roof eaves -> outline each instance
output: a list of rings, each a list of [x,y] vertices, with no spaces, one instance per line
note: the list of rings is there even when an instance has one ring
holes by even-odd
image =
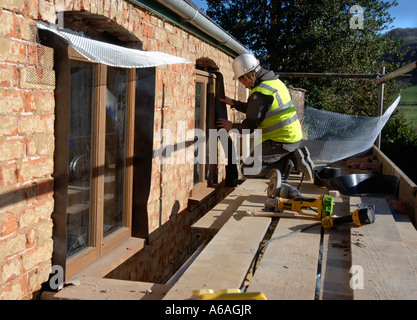
[[[241,44],[206,15],[205,13],[186,2],[181,0],[175,1],[168,1],[171,3],[182,4],[186,8],[196,14],[193,16],[195,17],[187,18],[187,13],[179,5],[175,8],[169,7],[167,1],[157,0],[127,0],[144,8],[165,20],[169,21],[182,28],[190,32],[201,39],[206,41],[232,56],[235,57],[240,54],[248,52],[248,49]],[[224,39],[220,39],[210,31],[214,31]]]

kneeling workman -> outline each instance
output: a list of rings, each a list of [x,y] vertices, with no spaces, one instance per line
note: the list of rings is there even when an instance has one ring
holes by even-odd
[[[251,156],[261,154],[262,167],[260,172],[257,176],[265,176],[270,169],[277,168],[283,170],[282,166],[284,158],[288,157],[293,161],[295,169],[303,174],[307,180],[312,179],[313,166],[308,149],[299,145],[302,138],[302,129],[288,89],[273,71],[263,69],[259,61],[252,54],[242,54],[235,59],[232,65],[235,74],[234,79],[238,79],[245,87],[251,90],[247,103],[234,100],[228,97],[221,101],[246,114],[245,120],[241,123],[233,123],[225,119],[218,119],[217,126],[228,131],[234,128],[242,132],[242,128],[251,130],[262,129],[262,136],[254,142],[254,149]],[[243,168],[248,165],[243,164]]]

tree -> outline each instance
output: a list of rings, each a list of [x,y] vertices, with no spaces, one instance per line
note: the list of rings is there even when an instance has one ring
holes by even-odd
[[[400,50],[406,53],[403,58],[403,62],[406,64],[416,61],[417,57],[417,28],[399,28],[391,30],[387,33],[405,41]],[[407,86],[413,86],[417,85],[417,69],[411,72],[413,78],[401,81]]]
[[[395,61],[401,61],[401,43],[395,36],[382,33],[393,20],[387,11],[390,7],[398,5],[396,1],[362,0],[358,11],[351,10],[357,8],[357,0],[344,1],[340,0],[296,0],[290,1],[268,0],[207,0],[208,6],[207,14],[215,21],[254,53],[266,67],[278,72],[354,73],[378,73],[384,64],[388,73],[400,67],[399,62],[385,61],[384,57],[396,57]],[[288,84],[306,89],[308,93],[306,101],[307,105],[334,111],[360,115],[377,116],[378,91],[372,80],[344,79],[319,79],[285,78]],[[394,82],[386,83],[385,105],[389,105],[398,91]],[[363,28],[359,23],[361,11],[363,8]]]

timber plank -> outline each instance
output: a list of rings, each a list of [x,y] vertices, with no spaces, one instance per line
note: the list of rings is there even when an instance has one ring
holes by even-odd
[[[268,244],[253,277],[250,282],[247,292],[263,292],[266,296],[268,300],[313,300],[315,297],[315,292],[317,272],[320,238],[320,227],[314,227],[304,232],[300,233],[273,241]],[[275,237],[286,234],[317,222],[313,219],[295,218],[280,218],[277,226],[272,237]],[[254,221],[260,218],[252,217]]]
[[[171,287],[167,285],[143,282],[113,279],[92,277],[83,276],[79,278],[80,284],[75,286],[71,285],[64,288],[48,298],[55,300],[161,300],[162,298]]]
[[[408,254],[413,267],[417,273],[417,231],[414,226],[411,222],[408,216],[400,214],[394,213],[393,215],[402,240],[407,249]]]
[[[390,210],[385,199],[370,197],[351,197],[351,213],[357,208],[357,204],[375,204],[375,222],[370,225],[366,225],[359,228],[351,227],[351,237],[352,265],[359,265],[363,270],[363,289],[359,287],[353,289],[353,296],[355,300],[373,299],[380,300],[417,299],[417,280],[416,273],[410,261],[407,250],[402,240]],[[360,280],[360,274],[356,273],[355,276],[355,284],[360,284],[356,280]]]
[[[322,260],[321,277],[320,300],[353,300],[353,292],[349,285],[350,276],[348,272],[351,266],[350,237],[350,225],[344,225],[329,230],[325,230],[323,236],[323,249]],[[349,214],[349,198],[346,197],[334,198],[334,214],[337,216],[344,216]]]
[[[168,300],[174,300],[191,299],[193,290],[208,289],[212,289],[216,292],[222,289],[239,288],[243,282],[254,258],[256,252],[269,227],[271,220],[270,218],[254,218],[248,217],[238,218],[233,215],[224,225],[190,266],[163,299]]]
[[[211,210],[195,223],[191,227],[192,232],[208,237],[213,237],[235,212],[246,199],[250,195],[266,195],[266,189],[270,179],[247,179],[231,193]]]
[[[260,195],[250,195],[246,197],[246,198],[238,209],[237,209],[235,214],[242,216],[249,214],[247,212],[253,213],[260,212],[264,209],[265,205],[265,202],[268,198],[266,194],[267,193]]]

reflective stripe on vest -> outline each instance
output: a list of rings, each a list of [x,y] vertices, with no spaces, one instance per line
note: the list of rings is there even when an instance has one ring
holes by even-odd
[[[278,79],[261,82],[251,91],[249,96],[256,92],[266,95],[273,96],[274,100],[270,108],[267,112],[263,121],[259,124],[258,129],[262,129],[262,139],[258,139],[254,144],[257,145],[266,140],[273,140],[278,142],[291,143],[296,142],[302,139],[302,135],[301,126],[290,95],[285,85]]]
[[[278,102],[279,108],[272,111],[271,110],[271,109],[267,111],[265,118],[269,118],[282,112],[292,107],[294,105],[293,104],[292,100],[291,100],[285,104],[283,103],[281,98],[278,92],[278,90],[264,83],[261,83],[257,86],[266,89],[272,93],[273,93],[275,98]]]

